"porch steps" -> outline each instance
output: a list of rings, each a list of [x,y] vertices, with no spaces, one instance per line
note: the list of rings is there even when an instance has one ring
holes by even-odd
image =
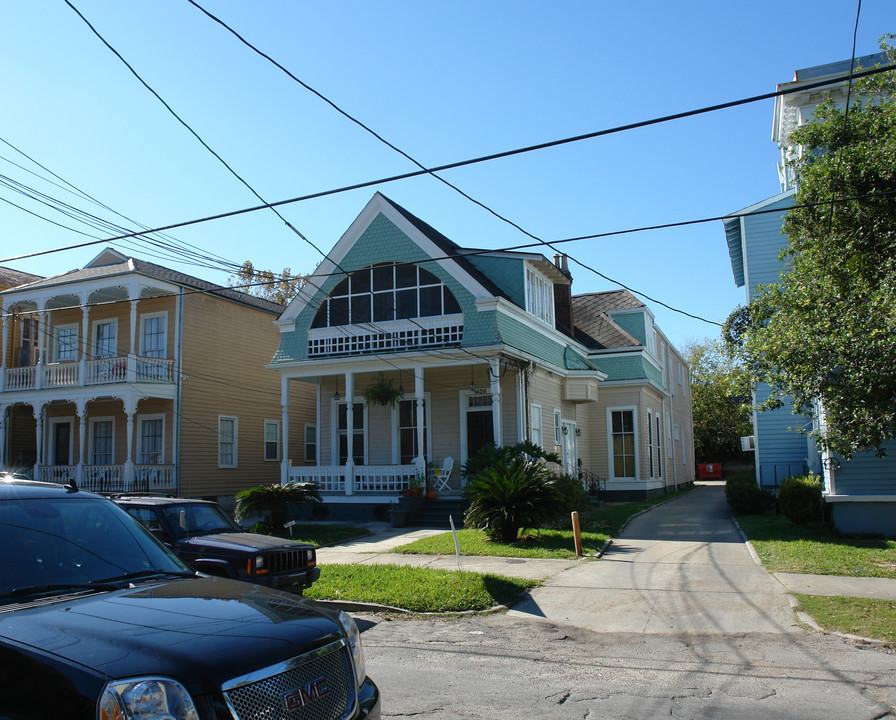
[[[450,529],[449,516],[453,516],[455,527],[459,529],[463,527],[463,511],[466,506],[466,500],[459,498],[438,498],[428,500],[422,505],[421,509],[408,518],[407,525],[417,527],[440,528]]]

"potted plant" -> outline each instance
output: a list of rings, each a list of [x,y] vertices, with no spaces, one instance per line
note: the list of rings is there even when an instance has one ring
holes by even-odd
[[[392,380],[387,378],[381,373],[379,378],[364,388],[362,392],[362,396],[367,404],[375,403],[383,406],[388,405],[395,406],[400,398],[403,396],[403,392],[400,388],[396,388]]]
[[[399,505],[393,502],[390,506],[389,511],[390,521],[392,528],[400,528],[405,527],[407,519],[407,510],[400,508]]]
[[[419,497],[423,495],[424,489],[424,481],[419,475],[409,479],[407,488],[402,489],[402,494],[406,497]]]

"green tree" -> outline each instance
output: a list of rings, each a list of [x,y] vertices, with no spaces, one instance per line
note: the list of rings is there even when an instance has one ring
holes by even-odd
[[[781,259],[786,266],[779,283],[759,288],[754,302],[731,315],[724,331],[728,342],[745,364],[753,383],[766,382],[774,389],[767,407],[780,406],[789,395],[797,412],[811,413],[820,404],[825,422],[815,434],[822,446],[846,456],[871,448],[884,455],[883,443],[896,437],[896,229],[896,78],[892,71],[856,80],[848,114],[828,99],[821,103],[812,120],[792,133],[789,143],[804,150],[789,161],[798,176],[798,189],[784,225],[789,244]],[[880,42],[891,63],[896,61],[891,35]]]
[[[751,400],[748,377],[742,366],[727,353],[721,340],[705,339],[687,343],[682,350],[682,355],[690,370],[694,444],[697,461],[720,461],[741,456],[740,437],[752,435]]]
[[[228,285],[248,293],[285,306],[297,295],[304,285],[308,276],[299,274],[293,275],[289,267],[284,268],[281,274],[276,274],[270,270],[257,269],[250,260],[246,260],[240,267],[237,272],[228,279]]]

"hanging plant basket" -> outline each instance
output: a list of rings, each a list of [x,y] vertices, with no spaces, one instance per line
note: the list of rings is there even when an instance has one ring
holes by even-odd
[[[377,404],[383,406],[390,405],[394,407],[403,396],[403,392],[400,388],[396,388],[391,379],[388,379],[381,373],[378,379],[364,388],[362,395],[367,404]]]

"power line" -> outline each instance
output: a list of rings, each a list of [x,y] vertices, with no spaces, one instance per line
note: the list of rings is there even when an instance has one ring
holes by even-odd
[[[20,260],[105,242],[114,242],[150,232],[160,232],[238,216],[274,207],[278,207],[413,178],[450,169],[455,169],[521,154],[581,141],[682,118],[803,91],[809,89],[826,86],[848,79],[843,76],[789,90],[782,90],[745,99],[607,129],[586,134],[445,164],[428,168],[338,187],[261,205],[243,208],[161,226],[139,233],[131,233],[92,242],[13,256],[0,260],[6,262]],[[853,74],[855,79],[896,69],[896,64],[880,68],[876,68]],[[621,234],[681,225],[681,222],[619,231],[611,234]],[[598,234],[583,237],[598,237],[606,234]]]

